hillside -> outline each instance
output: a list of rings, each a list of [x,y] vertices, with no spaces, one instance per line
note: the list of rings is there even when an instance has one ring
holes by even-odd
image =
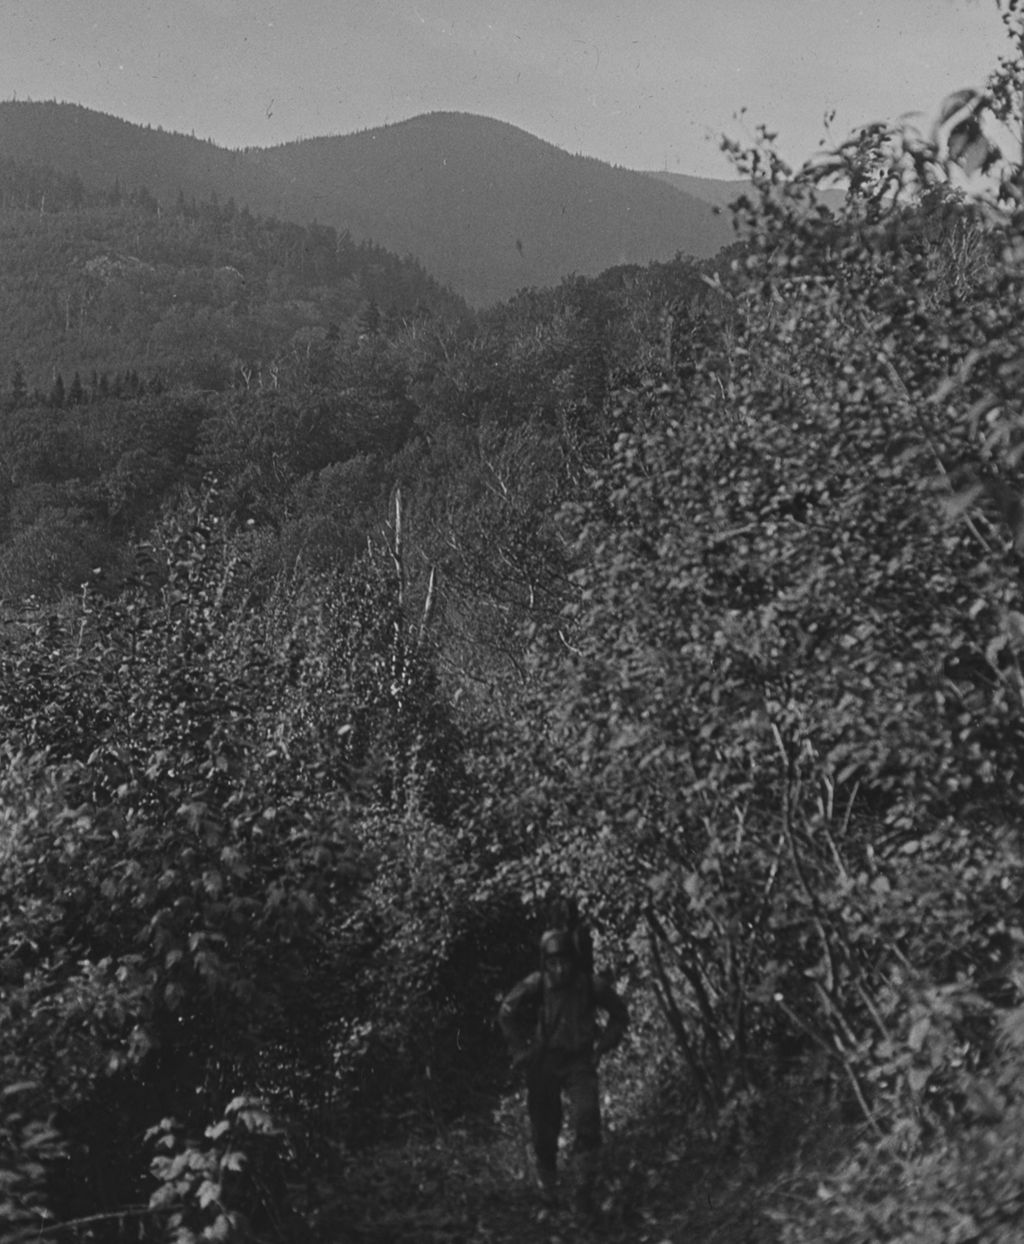
[[[678,253],[707,258],[733,239],[729,223],[710,214],[702,201],[661,186],[648,176],[570,154],[505,123],[466,114],[438,113],[352,135],[304,140],[265,150],[228,151],[206,141],[135,125],[74,105],[53,103],[0,103],[0,157],[52,166],[97,191],[146,189],[166,208],[183,198],[218,201],[305,225],[316,220],[394,252],[415,257],[435,277],[477,306],[496,302],[525,287],[552,286],[568,274],[592,275],[614,265],[669,259]]]
[[[142,126],[70,103],[7,101],[0,103],[0,157],[51,167],[64,173],[77,175],[88,189],[109,192],[116,184],[125,192],[145,186],[165,207],[174,204],[180,192],[188,200],[232,200],[262,215],[275,215],[304,224],[311,220],[301,194],[278,182],[270,171],[255,169],[245,156],[192,137]]]
[[[389,250],[415,254],[432,273],[478,305],[497,301],[523,287],[548,285],[569,274],[593,275],[613,265],[668,259],[680,252],[706,258],[732,240],[729,224],[712,216],[701,201],[661,189],[642,174],[567,153],[508,124],[468,114],[438,113],[349,136],[307,140],[251,154],[260,167],[309,190],[317,218],[346,223],[357,236],[366,231]]]
[[[425,310],[440,315],[465,315],[466,305],[427,276],[421,266],[330,228],[262,219],[229,202],[183,200],[163,209],[149,191],[86,190],[80,178],[0,157],[0,363],[6,378],[17,363],[29,388],[49,388],[59,374],[70,383],[74,373],[133,371],[219,388],[229,383],[234,368],[281,364],[330,332],[343,333],[373,306],[405,316]]]

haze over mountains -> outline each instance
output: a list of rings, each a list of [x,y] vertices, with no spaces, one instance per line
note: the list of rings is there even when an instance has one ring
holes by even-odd
[[[306,225],[314,220],[420,262],[430,274],[476,307],[495,303],[524,287],[553,285],[568,274],[593,275],[615,265],[670,259],[679,253],[705,259],[733,240],[730,220],[713,209],[727,183],[693,181],[685,187],[564,151],[503,122],[463,113],[434,113],[350,135],[307,139],[272,148],[231,151],[199,139],[136,125],[70,103],[0,102],[0,157],[48,166],[79,177],[90,190],[146,188],[165,207],[184,200],[234,202],[250,211]]]

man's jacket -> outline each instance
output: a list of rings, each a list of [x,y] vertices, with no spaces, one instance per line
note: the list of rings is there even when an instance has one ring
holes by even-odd
[[[521,981],[506,995],[499,1012],[499,1023],[515,1062],[530,1054],[553,1050],[582,1055],[602,1054],[618,1045],[624,1035],[629,1019],[627,1008],[604,976],[579,972],[562,988],[557,989],[546,983],[542,972],[536,971]],[[602,1030],[597,1020],[597,1010],[606,1012],[607,1020]]]

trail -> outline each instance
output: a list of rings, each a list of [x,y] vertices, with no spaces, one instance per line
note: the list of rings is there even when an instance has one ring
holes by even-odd
[[[636,1128],[610,1133],[606,1139],[594,1213],[583,1215],[574,1209],[571,1175],[565,1177],[556,1208],[545,1208],[534,1184],[519,1099],[508,1098],[487,1126],[450,1130],[431,1139],[412,1140],[375,1149],[350,1168],[345,1197],[344,1223],[339,1215],[336,1232],[323,1235],[342,1244],[566,1244],[591,1241],[616,1244],[777,1244],[779,1236],[767,1214],[774,1192],[774,1182],[757,1179],[756,1173],[721,1159],[699,1141],[667,1128]]]

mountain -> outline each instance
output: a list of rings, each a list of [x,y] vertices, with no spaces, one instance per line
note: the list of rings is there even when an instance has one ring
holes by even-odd
[[[0,157],[55,169],[78,177],[89,190],[128,192],[144,186],[163,206],[172,206],[181,193],[187,201],[231,200],[257,213],[308,224],[311,220],[301,191],[278,183],[271,171],[257,169],[245,154],[216,146],[213,142],[132,123],[74,104],[52,102],[0,101]]]
[[[718,208],[726,208],[739,197],[750,189],[750,183],[742,179],[733,179],[729,180],[705,178],[665,171],[652,171],[647,174],[653,178],[663,182],[688,195]]]
[[[744,179],[711,179],[664,171],[651,171],[648,176],[672,186],[684,194],[701,200],[719,209],[725,209],[742,195],[751,191],[751,184]],[[842,205],[845,196],[841,190],[833,189],[819,190],[819,200],[834,211]]]
[[[733,239],[729,222],[709,212],[705,202],[649,176],[566,152],[509,124],[471,114],[436,113],[350,135],[301,140],[273,148],[230,151],[208,141],[132,124],[76,105],[9,101],[0,104],[0,156],[52,167],[79,178],[88,189],[129,191],[143,186],[166,208],[183,199],[230,201],[257,213],[305,224],[315,220],[399,254],[413,256],[436,278],[477,306],[503,300],[520,288],[552,286],[569,274],[592,275],[616,265],[669,259],[678,253],[707,258]]]
[[[552,285],[568,274],[593,275],[615,265],[668,259],[681,252],[700,258],[709,256],[732,240],[730,225],[709,213],[704,202],[659,185],[643,174],[568,153],[509,124],[470,114],[435,113],[349,136],[306,140],[251,153],[254,162],[295,186],[306,186],[318,218],[346,224],[357,236],[365,231],[390,250],[413,253],[433,274],[479,306],[505,298],[521,287]]]

